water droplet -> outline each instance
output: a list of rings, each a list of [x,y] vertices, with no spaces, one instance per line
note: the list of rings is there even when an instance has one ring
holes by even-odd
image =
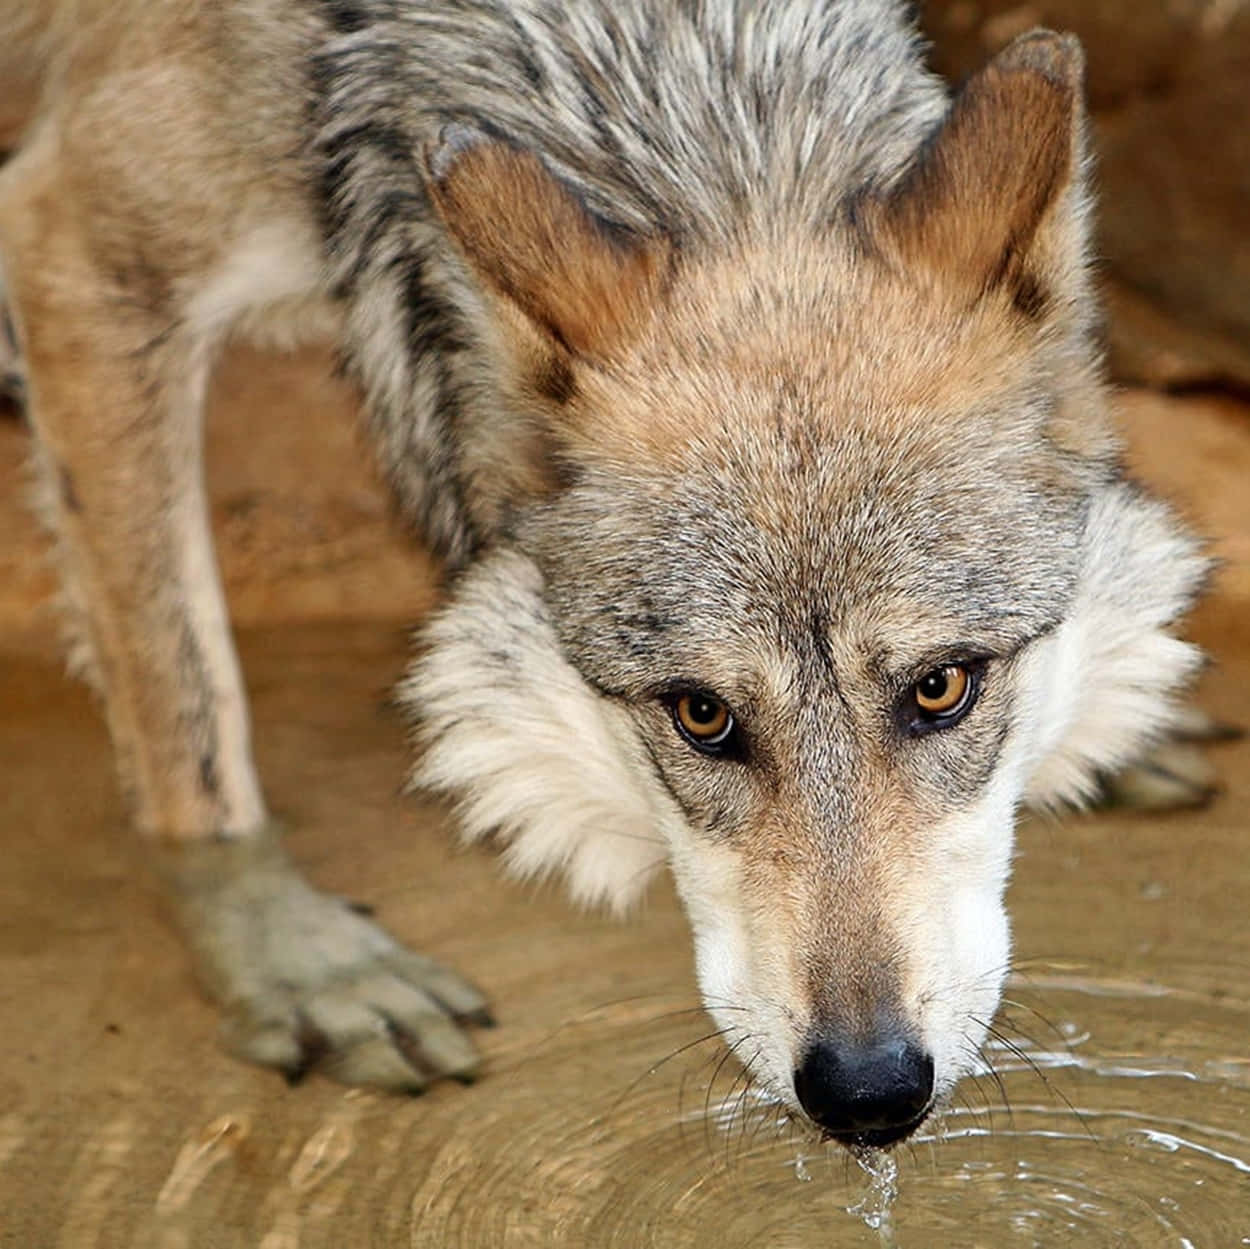
[[[858,1216],[868,1227],[881,1232],[884,1239],[891,1238],[890,1219],[891,1208],[897,1196],[898,1164],[893,1155],[879,1149],[856,1149],[853,1154],[860,1169],[868,1176],[869,1182],[861,1201],[846,1209],[848,1213]]]

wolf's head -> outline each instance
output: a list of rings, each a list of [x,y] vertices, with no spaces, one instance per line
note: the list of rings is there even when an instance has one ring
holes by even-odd
[[[1016,43],[962,90],[943,125],[892,185],[832,206],[822,234],[757,220],[731,249],[708,250],[612,234],[528,153],[459,134],[431,159],[433,195],[487,297],[514,424],[498,542],[459,580],[408,686],[425,742],[418,782],[456,794],[468,835],[498,834],[518,871],[564,870],[577,896],[624,906],[667,858],[693,924],[706,1007],[759,1078],[840,1141],[885,1144],[909,1134],[974,1061],[998,1001],[1010,945],[1003,903],[1017,806],[1075,800],[1169,722],[1172,692],[1194,667],[1193,651],[1165,633],[1202,572],[1192,542],[1120,475],[1089,340],[1078,52],[1070,41],[1038,34]]]

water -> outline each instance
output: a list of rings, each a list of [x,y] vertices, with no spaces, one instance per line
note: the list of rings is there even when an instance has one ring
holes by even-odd
[[[1240,1053],[1250,1032],[1250,1002],[1226,993],[1202,1002],[1199,994],[1151,981],[1081,977],[1065,969],[1048,976],[1044,969],[1007,988],[1014,1001],[1040,997],[1055,1014],[1048,1045],[1022,1039],[986,1046],[987,1067],[960,1089],[953,1104],[906,1146],[887,1155],[872,1150],[854,1159],[835,1147],[791,1140],[792,1122],[764,1100],[744,1109],[740,1093],[711,1104],[710,1115],[728,1163],[707,1174],[707,1155],[680,1156],[680,1144],[664,1148],[663,1169],[687,1172],[673,1187],[699,1193],[703,1204],[687,1235],[653,1243],[696,1246],[702,1242],[694,1228],[724,1221],[719,1245],[859,1245],[906,1249],[1058,1246],[1211,1249],[1250,1244],[1250,1059]],[[628,1244],[622,1223],[609,1243]],[[781,1139],[759,1125],[781,1122]]]
[[[897,1243],[893,1231],[893,1207],[898,1195],[898,1161],[892,1153],[873,1149],[866,1149],[854,1152],[856,1163],[867,1179],[863,1195],[857,1202],[847,1208],[847,1213],[860,1218],[867,1227],[878,1232],[883,1243],[892,1248]]]

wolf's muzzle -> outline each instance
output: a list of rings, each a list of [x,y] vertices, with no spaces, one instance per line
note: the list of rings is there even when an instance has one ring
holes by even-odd
[[[922,1123],[930,1107],[934,1084],[933,1056],[901,1037],[870,1038],[867,1042],[821,1039],[811,1043],[794,1073],[795,1090],[803,1110],[830,1137],[843,1144],[885,1147],[905,1138]]]

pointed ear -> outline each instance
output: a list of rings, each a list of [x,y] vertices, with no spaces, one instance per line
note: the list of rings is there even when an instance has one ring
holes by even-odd
[[[671,249],[664,243],[636,239],[593,216],[572,190],[550,173],[536,155],[464,127],[451,126],[427,157],[430,195],[448,231],[485,287],[509,301],[536,327],[574,355],[604,356],[639,329],[666,283]]]
[[[1084,253],[1082,52],[1076,38],[1039,30],[1018,37],[966,83],[954,101],[946,119],[904,179],[885,200],[878,225],[888,249],[910,267],[931,267],[978,295],[1005,286],[1018,306],[1031,316],[1041,315],[1056,287],[1081,268]]]

